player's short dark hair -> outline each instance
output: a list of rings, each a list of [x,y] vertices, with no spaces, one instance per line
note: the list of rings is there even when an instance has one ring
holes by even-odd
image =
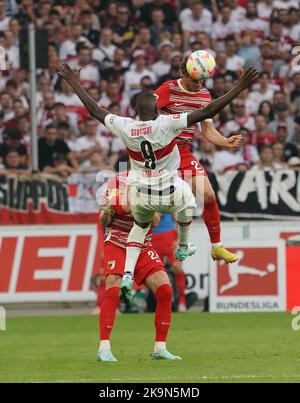
[[[183,75],[189,77],[189,75],[187,71],[186,64],[187,66],[188,56],[185,56],[182,62],[181,67],[181,71]]]
[[[136,108],[139,110],[147,110],[151,108],[152,105],[153,107],[157,105],[155,96],[147,91],[143,91],[137,96],[136,101]]]

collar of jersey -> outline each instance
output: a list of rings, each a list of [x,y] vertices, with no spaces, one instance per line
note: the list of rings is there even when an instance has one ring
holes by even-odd
[[[177,81],[180,88],[180,89],[189,94],[198,94],[198,91],[194,92],[190,91],[186,89],[182,86],[181,79],[178,79]]]

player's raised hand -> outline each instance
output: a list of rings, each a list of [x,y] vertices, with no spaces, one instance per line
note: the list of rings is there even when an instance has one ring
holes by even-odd
[[[259,76],[259,72],[256,68],[252,67],[248,67],[245,72],[242,68],[241,70],[242,74],[241,80],[240,78],[240,84],[244,87],[242,88],[246,88]]]
[[[73,80],[79,80],[80,72],[81,68],[78,68],[74,70],[66,63],[61,63],[58,67],[58,74],[62,77],[67,81],[69,82]]]
[[[239,147],[243,139],[242,135],[236,135],[229,137],[227,140],[227,148],[231,149],[235,149]]]

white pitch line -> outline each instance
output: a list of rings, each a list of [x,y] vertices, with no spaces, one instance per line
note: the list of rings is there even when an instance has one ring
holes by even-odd
[[[194,381],[217,380],[232,380],[251,379],[255,380],[256,379],[300,379],[300,374],[296,374],[288,375],[282,374],[284,375],[238,375],[216,376],[211,376],[189,377],[174,377],[154,378],[113,378],[108,381],[106,380],[102,383],[113,382],[132,382],[141,381],[145,382],[158,381],[178,381],[179,378],[187,381],[191,379]],[[95,382],[101,384],[98,380],[98,382],[93,379],[74,379],[72,380],[60,380],[48,381],[51,382],[58,383],[91,382]],[[35,381],[32,383],[43,383],[46,381]]]

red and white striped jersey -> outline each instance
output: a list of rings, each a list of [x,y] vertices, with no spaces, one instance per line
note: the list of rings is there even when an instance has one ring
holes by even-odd
[[[131,162],[131,168],[128,178],[128,183],[135,185],[160,186],[170,182],[170,179],[178,175],[177,171],[179,167],[180,161],[179,151],[176,142],[176,138],[187,125],[187,113],[167,115],[159,115],[156,120],[145,121],[145,122],[110,114],[105,117],[105,125],[110,131],[118,136],[125,143]]]
[[[114,214],[110,223],[106,228],[105,242],[110,242],[116,245],[121,247],[126,248],[127,239],[130,231],[133,227],[134,223],[134,217],[130,214]],[[109,204],[109,197],[112,195],[120,195],[119,199],[125,194],[127,185],[127,173],[117,175],[111,178],[103,188],[101,194],[100,200],[100,204],[102,208]],[[152,229],[150,229],[145,239],[144,246],[145,247],[151,246],[152,233]]]
[[[179,78],[179,80],[168,81],[163,84],[154,92],[157,99],[158,108],[159,108],[162,114],[177,114],[187,112],[189,113],[193,111],[204,107],[211,102],[212,98],[208,90],[203,86],[199,92],[192,92],[184,89]],[[178,137],[176,141],[192,142],[194,133],[195,127],[190,127],[183,130]],[[211,122],[213,120],[209,119],[207,121]]]

